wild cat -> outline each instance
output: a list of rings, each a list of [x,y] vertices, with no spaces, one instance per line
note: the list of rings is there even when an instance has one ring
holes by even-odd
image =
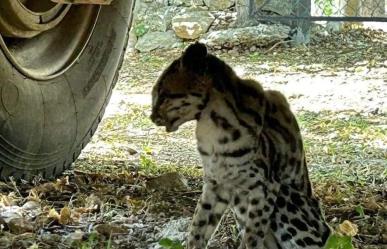
[[[187,244],[187,249],[205,249],[227,208],[231,208],[235,215],[242,234],[240,249],[294,249],[307,248],[312,249],[323,248],[330,234],[330,230],[323,217],[318,200],[313,195],[306,165],[303,143],[298,124],[284,96],[276,91],[264,91],[259,82],[239,78],[228,64],[208,52],[204,44],[196,43],[191,45],[162,73],[152,91],[152,121],[159,126],[165,126],[168,132],[176,131],[180,125],[191,120],[197,120],[196,134],[198,150],[204,164],[204,182],[202,195],[197,205],[190,229]]]

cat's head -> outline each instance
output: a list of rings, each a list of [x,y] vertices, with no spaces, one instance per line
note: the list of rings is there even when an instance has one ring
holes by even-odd
[[[180,125],[188,121],[200,118],[201,111],[205,108],[208,101],[209,96],[210,78],[206,76],[207,60],[209,55],[206,46],[200,43],[196,43],[189,46],[178,59],[172,62],[172,64],[166,68],[158,79],[152,90],[152,110],[151,119],[156,125],[165,126],[168,132],[176,131]]]

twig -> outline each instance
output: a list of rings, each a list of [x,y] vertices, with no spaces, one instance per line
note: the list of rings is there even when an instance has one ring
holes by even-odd
[[[13,177],[10,177],[10,180],[13,186],[13,188],[22,199],[23,197],[20,192]]]
[[[289,43],[290,41],[291,40],[284,41],[286,40],[281,40],[283,41],[280,41],[276,43],[269,49],[264,52],[263,53],[263,54],[267,54],[268,53],[278,46],[278,45],[286,43]]]

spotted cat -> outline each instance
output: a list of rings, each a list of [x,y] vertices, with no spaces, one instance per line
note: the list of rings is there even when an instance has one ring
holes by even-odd
[[[306,165],[303,144],[298,124],[284,96],[276,91],[264,91],[258,82],[239,78],[227,64],[208,52],[204,44],[196,43],[187,48],[181,57],[177,59],[162,73],[152,91],[152,121],[159,126],[165,126],[168,132],[176,131],[180,125],[191,120],[197,120],[196,136],[198,149],[204,165],[204,184],[202,194],[195,211],[189,233],[187,249],[205,249],[208,241],[214,233],[226,209],[231,208],[241,229],[241,240],[240,249],[298,249],[305,248],[312,249],[323,248],[330,231],[321,212],[318,200],[313,195]]]

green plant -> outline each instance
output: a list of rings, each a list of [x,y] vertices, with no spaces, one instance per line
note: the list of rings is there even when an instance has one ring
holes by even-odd
[[[333,14],[333,0],[315,0],[316,5],[318,5],[321,9],[322,7],[323,13],[323,14],[329,16]]]
[[[359,205],[357,206],[356,206],[355,210],[358,214],[360,218],[364,218],[365,216],[364,208],[360,205]]]
[[[149,31],[149,27],[143,23],[140,23],[134,27],[134,32],[137,37],[140,37],[144,35]]]
[[[352,245],[352,237],[348,236],[341,236],[337,234],[334,234],[329,237],[325,247],[325,249],[354,249]]]
[[[96,247],[98,243],[98,234],[93,232],[94,233],[90,233],[87,240],[81,243],[80,248],[81,249],[92,249]]]
[[[163,248],[168,249],[184,249],[184,248],[180,241],[174,240],[172,240],[168,238],[164,238],[159,241],[159,246],[160,244]]]

